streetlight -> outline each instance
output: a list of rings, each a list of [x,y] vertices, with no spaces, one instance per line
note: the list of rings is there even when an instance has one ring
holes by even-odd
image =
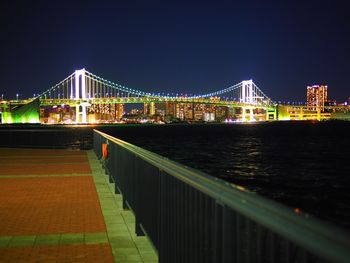
[[[19,94],[17,92],[16,96],[17,102],[18,100]]]

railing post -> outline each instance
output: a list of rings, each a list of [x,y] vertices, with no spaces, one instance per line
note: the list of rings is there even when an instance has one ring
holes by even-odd
[[[223,207],[222,224],[222,262],[235,262],[236,248],[237,245],[235,235],[234,236],[235,217],[234,212],[229,209],[229,208],[225,206]]]
[[[121,194],[121,193],[118,187],[117,186],[116,182],[115,184],[114,191],[115,189],[114,193],[117,194]]]
[[[120,149],[119,151],[120,146],[116,144],[115,143],[113,150],[113,154],[115,159],[113,160],[115,169],[114,170],[114,179],[115,185],[114,190],[115,194],[121,194],[120,188],[119,190],[117,183],[118,179],[118,176],[120,176],[119,172],[120,160]]]
[[[125,210],[129,210],[129,205],[128,207],[127,201],[123,195],[122,196],[122,208]]]
[[[213,257],[211,262],[215,263],[219,263],[222,262],[222,256],[221,252],[222,244],[222,227],[223,215],[222,217],[223,211],[223,207],[220,203],[216,202],[214,204],[213,202],[214,210],[213,208],[214,214],[214,226],[212,230],[213,232],[213,240],[212,247],[213,251],[212,255]]]
[[[158,232],[158,254],[159,262],[167,262],[167,256],[166,256],[168,249],[168,244],[166,234],[167,234],[166,227],[166,196],[165,197],[166,189],[166,176],[160,169],[159,171],[159,196],[158,198],[159,202],[158,223],[159,221]]]
[[[139,218],[135,217],[135,232],[137,236],[145,236],[145,234],[141,226],[141,224],[138,219]]]

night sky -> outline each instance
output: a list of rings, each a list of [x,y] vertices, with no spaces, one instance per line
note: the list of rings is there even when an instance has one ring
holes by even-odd
[[[112,81],[137,89],[149,92],[204,93],[222,89],[246,79],[251,79],[273,100],[286,100],[305,101],[307,84],[326,84],[329,88],[329,96],[339,102],[345,101],[350,95],[350,16],[346,1],[245,1],[52,1],[13,1],[2,0],[0,3],[1,61],[0,97],[3,92],[5,98],[14,98],[17,92],[24,98],[44,91],[64,78],[77,69],[85,67],[88,71]]]

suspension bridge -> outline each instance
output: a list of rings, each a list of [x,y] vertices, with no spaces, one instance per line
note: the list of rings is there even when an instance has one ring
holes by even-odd
[[[128,104],[143,104],[144,108],[143,113],[151,116],[156,114],[165,115],[170,115],[183,120],[205,120],[206,115],[210,115],[212,120],[220,117],[225,119],[230,118],[237,119],[243,121],[268,120],[276,119],[276,110],[269,97],[251,80],[246,80],[224,89],[209,93],[194,95],[170,94],[147,92],[135,89],[113,82],[91,73],[83,68],[75,71],[70,75],[33,99],[39,101],[41,122],[48,122],[42,120],[47,115],[58,110],[51,109],[65,109],[58,112],[65,112],[68,117],[64,118],[74,123],[88,123],[98,121],[102,119],[116,121],[122,118],[124,111],[123,105]],[[61,116],[59,121],[64,123],[65,119]],[[48,109],[49,113],[45,112],[45,108]]]

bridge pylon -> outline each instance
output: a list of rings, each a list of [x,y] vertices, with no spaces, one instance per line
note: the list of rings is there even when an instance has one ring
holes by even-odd
[[[240,97],[241,102],[246,103],[252,104],[253,102],[253,82],[252,80],[248,80],[246,81],[242,81],[242,85],[241,98]]]
[[[246,122],[247,114],[247,110],[249,111],[249,115],[247,116],[249,116],[248,120],[249,122],[253,122],[255,120],[254,117],[254,111],[253,113],[254,108],[249,106],[240,107],[242,108],[242,117],[241,121],[244,122]]]
[[[83,69],[75,71],[75,90],[74,99],[76,102],[76,123],[87,123],[87,106],[89,106],[89,104],[87,101],[86,92],[87,94],[86,87],[86,72],[84,67]]]

